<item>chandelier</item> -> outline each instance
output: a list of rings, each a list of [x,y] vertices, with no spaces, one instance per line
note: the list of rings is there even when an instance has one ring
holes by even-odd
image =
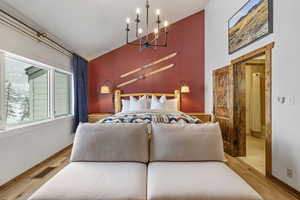
[[[156,10],[156,19],[155,24],[156,28],[154,28],[153,33],[154,34],[150,34],[149,25],[149,9],[150,7],[149,0],[146,0],[146,33],[144,37],[143,34],[143,30],[140,26],[141,20],[141,12],[140,8],[137,8],[136,13],[136,19],[134,20],[135,24],[135,33],[137,40],[133,42],[129,42],[129,38],[130,26],[131,21],[129,17],[126,20],[127,27],[126,25],[126,43],[129,45],[139,46],[140,47],[140,51],[147,48],[151,48],[155,50],[159,47],[167,47],[168,37],[168,22],[165,20],[162,28],[161,25],[162,22],[160,18],[160,14],[161,14],[159,9]]]

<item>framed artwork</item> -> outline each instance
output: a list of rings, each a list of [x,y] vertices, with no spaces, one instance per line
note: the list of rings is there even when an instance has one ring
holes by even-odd
[[[252,43],[272,33],[273,33],[273,0],[249,0],[237,13],[228,20],[228,35],[229,51],[229,55]]]

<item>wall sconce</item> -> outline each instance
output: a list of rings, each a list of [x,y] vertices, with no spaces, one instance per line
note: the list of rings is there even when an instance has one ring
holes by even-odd
[[[111,93],[111,89],[108,87],[110,86],[104,85],[102,87],[101,85],[100,93],[103,94],[110,94]]]
[[[182,94],[183,93],[190,93],[190,89],[189,86],[184,84],[185,85],[182,85],[180,90]]]
[[[100,94],[108,94],[112,93],[111,87],[110,87],[108,83],[110,82],[107,80],[106,80],[102,86],[100,88]]]

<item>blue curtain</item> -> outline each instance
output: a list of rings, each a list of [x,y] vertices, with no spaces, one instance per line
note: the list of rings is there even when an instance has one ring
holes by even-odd
[[[78,55],[74,54],[72,60],[72,67],[74,83],[74,117],[73,132],[75,133],[78,126],[80,122],[87,122],[88,120],[88,105],[87,78],[88,62],[84,59]]]

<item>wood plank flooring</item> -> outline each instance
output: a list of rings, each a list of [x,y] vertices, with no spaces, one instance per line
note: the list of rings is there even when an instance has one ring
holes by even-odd
[[[54,156],[38,165],[32,169],[26,172],[12,181],[5,185],[0,187],[0,200],[24,200],[28,199],[34,191],[35,191],[63,168],[69,163],[69,161],[71,150],[71,146]]]
[[[300,198],[300,197],[299,193],[295,193],[295,191],[290,190],[286,187],[279,183],[275,180],[267,177],[255,169],[238,158],[234,158],[228,155],[226,155],[227,162],[226,162],[228,166],[244,179],[249,185],[259,193],[264,200],[299,200]]]
[[[0,187],[0,200],[25,200],[35,191],[48,180],[52,177],[64,167],[68,164],[71,150],[71,147],[69,147],[64,150],[41,164],[35,167],[19,177],[4,186]],[[261,174],[251,167],[244,163],[240,160],[226,155],[227,161],[228,166],[230,167],[243,178],[262,196],[264,200],[295,200],[300,199],[300,197],[296,198],[289,190],[282,186],[272,179],[266,177]]]
[[[265,139],[258,138],[251,136],[248,135],[246,139],[246,143],[247,153],[245,157],[240,157],[238,158],[253,167],[260,172],[260,173],[265,174]]]

